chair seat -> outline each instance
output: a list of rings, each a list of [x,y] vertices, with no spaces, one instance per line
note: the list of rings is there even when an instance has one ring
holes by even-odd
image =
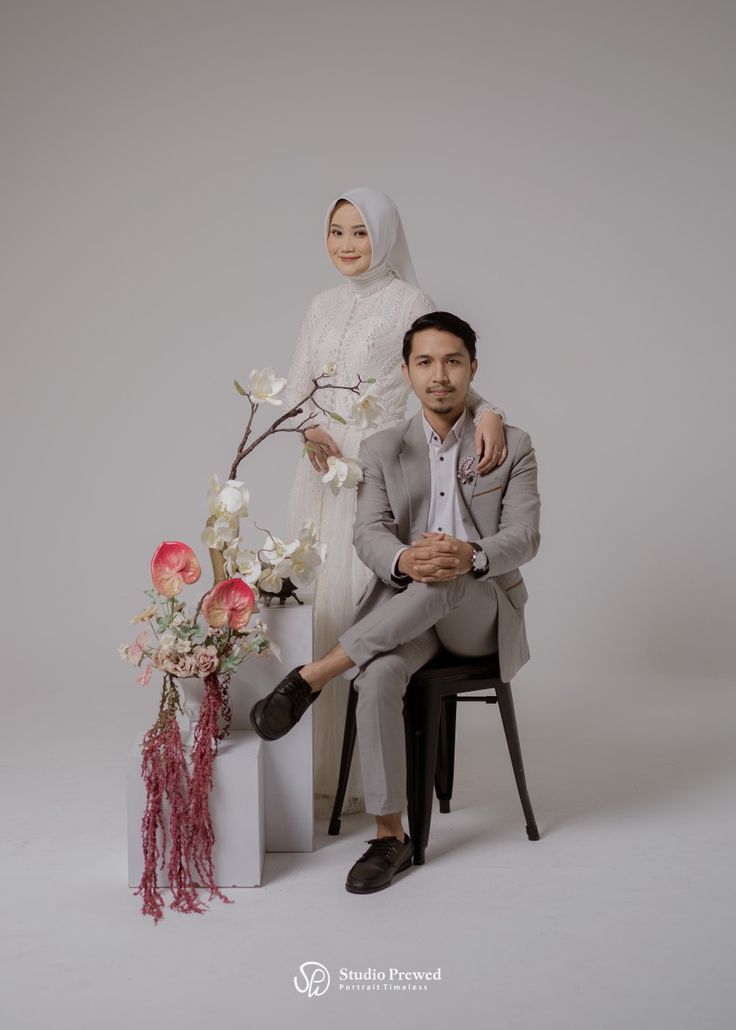
[[[476,657],[457,656],[441,648],[435,656],[412,676],[411,683],[418,684],[451,683],[456,682],[462,690],[475,690],[483,688],[475,684],[475,680],[498,680],[500,676],[498,653]],[[474,686],[466,686],[465,681],[472,681]]]
[[[435,656],[411,677],[404,698],[404,720],[405,728],[409,833],[414,845],[414,865],[423,864],[429,837],[433,794],[436,789],[441,813],[449,813],[454,773],[456,711],[459,693],[475,691],[488,687],[496,692],[486,700],[497,702],[526,822],[527,837],[538,841],[539,835],[527,789],[510,684],[501,681],[497,653],[475,657],[457,656],[441,648]],[[334,806],[328,832],[332,835],[340,833],[340,816],[352,760],[356,735],[357,690],[351,682],[346,715],[340,770]]]

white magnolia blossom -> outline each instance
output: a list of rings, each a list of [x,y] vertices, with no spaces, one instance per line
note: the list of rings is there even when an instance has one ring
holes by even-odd
[[[208,509],[211,515],[233,520],[245,517],[249,514],[249,491],[241,481],[229,480],[222,486],[218,477],[215,473],[211,478],[207,497]]]
[[[341,488],[348,489],[355,488],[363,479],[362,465],[359,460],[352,458],[338,457],[331,455],[327,459],[328,471],[322,478],[322,482],[328,484],[333,494],[337,495]]]
[[[322,374],[330,377],[335,375],[337,370],[337,366],[335,362],[331,362],[324,365]]]
[[[212,526],[206,526],[201,535],[201,539],[205,546],[209,549],[221,550],[232,542],[237,536],[239,525],[237,518],[233,519],[225,518],[218,518]]]
[[[376,395],[370,392],[366,392],[351,404],[350,422],[361,430],[379,427],[381,423],[381,417],[385,412],[385,408]]]
[[[269,403],[275,405],[283,405],[283,400],[278,397],[286,385],[286,379],[276,377],[274,370],[270,367],[260,370],[252,370],[250,377],[251,397],[257,403]]]
[[[243,546],[241,539],[237,536],[224,551],[225,567],[228,576],[233,577],[237,571],[248,585],[255,586],[262,571],[262,566],[258,558],[257,552]]]

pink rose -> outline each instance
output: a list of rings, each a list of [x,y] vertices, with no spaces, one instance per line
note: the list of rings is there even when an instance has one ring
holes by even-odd
[[[193,654],[195,665],[196,675],[203,678],[209,675],[215,671],[219,662],[217,651],[215,646],[205,646],[195,647]]]

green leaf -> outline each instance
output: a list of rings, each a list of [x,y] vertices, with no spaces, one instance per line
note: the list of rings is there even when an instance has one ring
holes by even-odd
[[[372,384],[376,382],[376,379],[374,378],[368,378],[365,382]]]
[[[237,380],[233,380],[236,389],[240,395],[245,396],[247,395],[247,392],[241,385]]]
[[[340,415],[336,412],[329,412],[331,418],[340,423],[344,425],[348,425],[347,424],[346,420]]]
[[[318,451],[319,449],[317,446],[309,441],[307,441],[304,446],[304,453]]]

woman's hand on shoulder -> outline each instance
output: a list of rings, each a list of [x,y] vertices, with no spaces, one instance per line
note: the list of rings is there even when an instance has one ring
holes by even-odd
[[[304,435],[307,441],[314,445],[314,449],[310,448],[307,452],[311,463],[315,471],[322,473],[329,471],[327,460],[330,455],[341,457],[342,453],[331,435],[321,425],[305,431]]]
[[[488,472],[505,461],[508,454],[502,420],[497,414],[491,411],[486,411],[481,417],[477,425],[475,435],[475,444],[476,452],[479,456],[477,470],[480,475]]]

